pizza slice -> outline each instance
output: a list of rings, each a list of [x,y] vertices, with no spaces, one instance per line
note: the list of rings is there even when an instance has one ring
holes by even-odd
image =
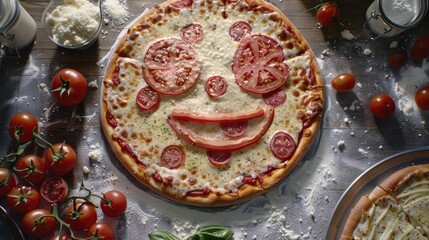
[[[400,170],[384,180],[379,186],[390,194],[390,195],[394,197],[401,206],[403,211],[409,218],[412,224],[420,228],[425,232],[426,236],[429,236],[429,164],[425,164],[421,165],[417,165],[408,167]]]
[[[371,240],[393,239],[410,240],[428,239],[408,220],[408,216],[401,210],[401,207],[398,202],[380,187],[376,187],[370,194],[362,197],[351,211],[343,229],[341,240],[354,239]]]

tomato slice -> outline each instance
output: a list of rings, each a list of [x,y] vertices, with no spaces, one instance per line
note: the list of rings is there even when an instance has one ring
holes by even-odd
[[[231,138],[239,138],[244,135],[247,130],[248,125],[248,121],[237,121],[235,122],[228,122],[220,123],[220,126],[224,135]]]
[[[264,102],[268,105],[273,107],[277,107],[282,105],[285,102],[286,98],[286,94],[283,90],[279,89],[279,90],[265,94],[262,95]]]
[[[151,45],[145,55],[143,62],[143,75],[145,80],[152,88],[160,93],[168,95],[176,95],[181,94],[191,89],[197,81],[202,65],[198,59],[197,54],[194,48],[181,39],[173,38],[166,39],[160,40]]]
[[[240,41],[245,37],[251,33],[252,29],[252,28],[249,23],[248,23],[244,21],[240,21],[236,22],[230,27],[229,32],[230,37],[235,41]]]
[[[232,68],[237,84],[244,90],[254,93],[263,94],[271,92],[281,87],[287,81],[289,74],[289,67],[284,63],[285,57],[281,46],[273,38],[258,34],[249,36],[241,41],[233,57]]]
[[[159,94],[150,87],[148,86],[143,88],[137,93],[136,98],[136,104],[139,109],[143,111],[155,109],[159,106],[160,101]]]
[[[227,151],[207,151],[207,157],[211,165],[215,166],[216,167],[220,167],[225,165],[229,163],[232,153]]]
[[[198,24],[189,24],[181,29],[180,33],[181,37],[185,42],[190,43],[194,43],[200,41],[202,38],[203,31],[202,29],[202,25]]]
[[[183,126],[180,122],[170,116],[167,120],[169,124],[176,133],[179,136],[193,145],[204,149],[216,151],[235,151],[241,149],[250,145],[256,142],[264,135],[271,125],[274,118],[274,109],[269,106],[265,112],[265,119],[258,124],[253,131],[247,134],[248,135],[239,139],[219,140],[221,141],[209,139],[197,135],[187,128]]]
[[[218,123],[227,122],[233,122],[249,120],[260,117],[264,116],[265,112],[262,108],[259,107],[249,112],[233,113],[223,113],[207,114],[203,115],[184,109],[174,109],[170,116],[178,120],[190,121],[205,122],[220,122]]]
[[[292,137],[288,134],[284,132],[277,132],[273,137],[271,141],[270,146],[271,150],[275,157],[281,160],[282,161],[284,161],[290,158],[295,151],[296,147],[296,144]]]
[[[170,169],[176,169],[180,167],[184,162],[186,156],[183,147],[176,145],[171,145],[169,146],[168,146],[162,151],[160,161],[160,165],[166,167]]]
[[[47,202],[52,203],[60,203],[64,201],[66,199],[69,189],[67,182],[61,177],[57,176],[51,176],[47,178],[46,178],[42,184],[40,190],[40,192],[42,196]]]
[[[205,90],[210,97],[214,98],[219,97],[226,93],[226,92],[228,85],[225,79],[226,78],[224,78],[220,76],[211,76],[206,82],[205,86]]]

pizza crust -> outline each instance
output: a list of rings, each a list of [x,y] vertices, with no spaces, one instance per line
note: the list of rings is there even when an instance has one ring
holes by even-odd
[[[207,195],[201,196],[192,196],[188,194],[182,197],[178,197],[177,193],[173,192],[172,188],[154,180],[153,176],[146,173],[146,167],[128,154],[125,153],[119,143],[115,140],[113,128],[109,123],[107,119],[107,108],[104,96],[107,86],[103,86],[101,101],[102,105],[101,120],[104,132],[108,141],[114,152],[120,161],[133,176],[155,192],[160,193],[164,196],[176,202],[192,205],[203,206],[221,206],[233,204],[246,200],[250,197],[264,193],[275,185],[291,172],[298,164],[313,142],[319,129],[322,116],[321,112],[313,117],[311,125],[304,129],[300,136],[299,143],[292,157],[275,170],[268,172],[258,179],[255,185],[244,184],[234,192],[223,194],[218,194],[211,192]],[[316,101],[323,108],[324,97],[322,80],[317,62],[307,43],[298,30],[283,14],[277,14],[282,19],[278,20],[286,24],[291,28],[299,42],[305,50],[304,54],[308,54],[311,58],[311,66],[314,76],[314,91],[316,94],[309,100]],[[116,65],[116,60],[128,50],[120,48],[125,45],[128,33],[115,45],[119,47],[112,53],[104,75],[104,84],[108,84],[108,80],[112,80]],[[150,10],[140,18],[131,23],[129,29],[142,25],[162,12],[168,6],[177,1],[175,0],[169,0]],[[277,13],[282,12],[274,6],[264,1],[258,0],[239,1],[239,3],[246,2],[247,5],[253,7],[257,6],[263,8],[269,9]]]

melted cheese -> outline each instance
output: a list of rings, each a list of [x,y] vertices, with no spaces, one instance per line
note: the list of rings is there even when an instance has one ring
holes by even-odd
[[[252,11],[238,11],[232,5],[226,10],[227,18],[222,15],[223,7],[218,7],[215,0],[211,8],[195,2],[192,9],[183,9],[177,12],[159,13],[163,20],[159,23],[143,30],[130,30],[137,33],[133,39],[128,39],[124,49],[131,46],[127,52],[127,57],[122,57],[118,60],[120,85],[107,89],[104,99],[107,104],[107,109],[119,123],[114,130],[114,136],[119,137],[124,136],[140,162],[146,166],[148,176],[157,173],[164,179],[172,179],[172,190],[179,195],[184,195],[189,191],[207,188],[216,193],[234,192],[242,185],[244,176],[256,177],[265,172],[271,167],[276,168],[284,164],[271,153],[270,146],[271,137],[278,131],[284,131],[290,134],[297,143],[303,122],[298,117],[299,113],[307,111],[303,105],[303,99],[307,93],[303,92],[301,82],[308,81],[311,57],[307,54],[300,54],[302,45],[293,38],[282,41],[279,37],[282,28],[278,26],[278,21],[269,21],[276,13],[256,14]],[[252,27],[252,33],[260,33],[274,38],[284,47],[284,51],[290,70],[290,77],[284,88],[287,95],[286,103],[275,110],[275,119],[269,130],[256,144],[233,153],[229,165],[222,167],[215,167],[209,164],[205,150],[196,148],[179,138],[170,128],[166,120],[174,108],[183,108],[198,113],[222,113],[251,111],[258,107],[265,109],[266,105],[260,95],[251,94],[244,91],[236,84],[231,68],[231,62],[238,45],[228,34],[230,28],[236,21],[248,21]],[[161,102],[157,110],[146,112],[139,111],[135,105],[136,92],[147,85],[141,72],[143,59],[148,48],[152,43],[160,39],[173,37],[180,38],[180,29],[191,23],[202,24],[203,38],[193,45],[203,66],[197,83],[191,90],[181,96],[169,96],[161,95]],[[169,169],[158,164],[162,150],[169,145],[183,145],[186,150],[185,164],[179,169]],[[216,99],[211,99],[204,89],[205,80],[214,75],[219,75],[225,78],[228,84],[228,90],[224,95]],[[217,125],[188,123],[187,127],[205,137],[216,139],[225,138]],[[261,120],[257,119],[250,122],[248,132]],[[289,47],[291,42],[296,47]],[[304,75],[298,71],[305,71]]]

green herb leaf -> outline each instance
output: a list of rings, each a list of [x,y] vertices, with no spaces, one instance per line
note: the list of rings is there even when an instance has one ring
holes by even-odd
[[[148,234],[150,240],[181,240],[178,237],[171,233],[167,231],[157,230],[159,231],[154,231]]]
[[[196,233],[188,237],[187,240],[227,240],[231,238],[234,233],[232,229],[220,226],[207,226],[200,228]]]

